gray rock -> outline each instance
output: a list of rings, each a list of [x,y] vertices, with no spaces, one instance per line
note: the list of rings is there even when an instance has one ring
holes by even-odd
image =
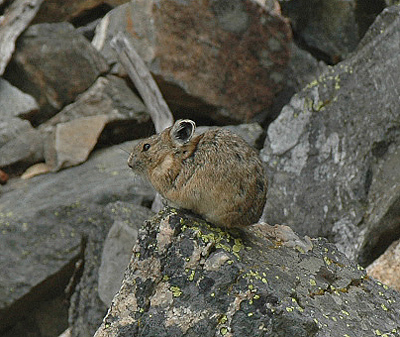
[[[278,116],[284,105],[288,104],[291,98],[294,94],[299,92],[308,84],[316,80],[325,70],[326,66],[324,62],[320,61],[319,62],[308,52],[300,48],[295,43],[291,43],[291,57],[285,72],[285,86],[284,88],[275,99],[272,108],[267,112],[270,116],[270,120],[274,119]],[[265,113],[259,117],[264,117]]]
[[[358,43],[364,34],[368,27],[383,8],[378,2],[361,2],[354,0],[347,1],[335,0],[309,0],[287,1],[281,0],[282,12],[290,18],[297,40],[301,41],[306,48],[319,58],[331,64],[335,64],[344,59],[356,48]]]
[[[251,123],[247,124],[231,125],[221,127],[227,129],[235,133],[240,136],[251,146],[255,148],[260,148],[260,144],[265,137],[265,133],[262,127],[257,123]],[[200,134],[205,132],[213,127],[204,126],[200,126],[196,128],[196,134]]]
[[[100,54],[91,46],[90,42],[77,32],[70,23],[55,23],[53,24],[39,24],[31,26],[22,34],[18,41],[15,53],[6,73],[5,78],[25,92],[35,97],[40,107],[40,112],[32,115],[28,118],[36,125],[49,118],[66,105],[74,101],[77,95],[85,91],[99,76],[109,70],[106,62]]]
[[[92,154],[89,161],[79,166],[64,170],[56,174],[49,174],[38,176],[28,180],[13,179],[5,186],[0,187],[3,193],[0,197],[0,212],[6,213],[10,210],[18,210],[28,214],[34,213],[44,207],[51,205],[68,205],[81,202],[89,202],[104,205],[114,201],[129,201],[137,204],[148,203],[154,198],[155,193],[151,186],[145,181],[133,174],[127,165],[128,152],[136,142],[127,142],[122,144],[98,151]]]
[[[31,129],[19,133],[16,137],[0,147],[0,167],[4,167],[11,166],[15,168],[18,164],[20,170],[25,168],[32,164],[42,161],[44,157],[43,146],[43,138],[39,131],[33,128],[29,125]]]
[[[106,211],[109,215],[111,220],[108,225],[113,224],[106,238],[104,232],[96,231],[91,234],[86,245],[85,254],[85,267],[81,278],[71,299],[71,303],[69,313],[69,320],[72,337],[92,337],[101,322],[110,303],[105,304],[104,300],[111,301],[116,292],[119,290],[124,273],[132,253],[132,248],[136,240],[138,228],[151,216],[151,212],[146,208],[129,203],[117,202],[107,206]],[[129,228],[129,235],[125,236],[115,237],[115,227],[125,223],[125,229]],[[120,232],[120,234],[126,234],[126,232]]]
[[[21,214],[24,210],[12,208],[0,209],[0,226],[1,232],[0,243],[3,251],[0,257],[1,274],[0,279],[0,332],[10,328],[30,315],[31,310],[39,305],[44,300],[49,298],[42,295],[51,292],[55,298],[61,295],[68,282],[74,263],[81,253],[81,230],[91,225],[88,220],[89,216],[84,217],[84,210],[80,209],[78,213],[73,206],[67,207],[48,205],[47,208],[28,214]],[[2,200],[8,195],[1,195]]]
[[[113,221],[111,213],[104,210],[104,205],[117,200],[123,200],[139,204],[143,202],[149,203],[155,194],[148,185],[133,176],[126,163],[127,153],[122,155],[118,146],[95,152],[88,162],[80,166],[65,170],[57,174],[49,174],[35,177],[29,180],[11,179],[7,185],[0,187],[0,245],[2,249],[0,256],[0,326],[0,333],[21,321],[36,307],[48,298],[62,296],[72,274],[77,260],[84,258],[85,266],[84,275],[90,272],[91,268],[97,268],[95,274],[97,279],[103,242]],[[100,317],[99,321],[92,320],[96,327],[107,309],[97,295],[91,298],[92,311],[84,316],[83,311],[79,311],[82,315],[80,323],[88,317]],[[84,292],[92,294],[93,288],[85,290],[80,282],[79,295],[74,295],[75,305],[78,298],[82,300]],[[128,143],[121,146],[131,147],[133,143]],[[90,262],[92,255],[95,261]]]
[[[371,42],[384,31],[389,28],[389,27],[400,15],[400,6],[399,4],[384,9],[381,13],[376,19],[370,27],[358,45],[355,53],[363,48],[363,47]]]
[[[367,264],[389,244],[388,240],[399,228],[395,218],[398,213],[400,196],[400,171],[396,168],[400,143],[397,79],[400,75],[398,59],[398,42],[400,38],[400,17],[396,17],[388,27],[368,43],[354,56],[323,73],[318,80],[311,83],[285,106],[279,116],[269,127],[265,145],[261,154],[268,167],[270,184],[264,218],[271,223],[287,223],[300,233],[312,236],[328,236],[349,256]]]
[[[110,64],[115,64],[117,59],[110,45],[110,41],[118,31],[124,32],[131,40],[136,50],[154,75],[166,100],[173,111],[181,115],[190,110],[193,118],[212,118],[220,123],[246,121],[262,110],[270,106],[276,93],[283,87],[283,73],[289,58],[289,46],[291,34],[288,22],[275,10],[268,10],[252,0],[214,1],[206,4],[198,1],[192,1],[189,5],[181,1],[174,0],[169,2],[147,1],[132,1],[116,8],[108,13],[99,25],[92,43],[107,59]]]
[[[117,336],[205,336],[285,336],[322,337],[355,336],[396,335],[399,324],[400,294],[367,277],[365,271],[345,258],[334,246],[321,239],[312,240],[313,249],[307,252],[287,247],[267,237],[261,225],[238,232],[227,232],[211,225],[198,218],[170,209],[166,209],[142,227],[122,286],[106,316],[94,337]]]
[[[399,5],[399,1],[397,0],[385,0],[386,5],[388,6]]]
[[[17,88],[13,86],[8,82],[0,77],[0,115],[2,118],[21,117],[25,117],[30,115],[31,113],[35,113],[38,109],[38,105],[36,101],[33,97],[29,95],[24,93]]]
[[[0,148],[4,146],[4,145],[18,137],[22,133],[31,131],[33,129],[31,125],[28,121],[17,118],[10,118],[6,117],[1,119],[0,120]]]
[[[133,245],[136,243],[138,229],[142,226],[143,222],[151,217],[153,214],[149,209],[129,203],[118,202],[107,207],[111,214],[114,220],[104,244],[99,270],[98,283],[98,290],[99,296],[106,306],[110,306],[113,298],[121,286],[125,271],[131,258]]]
[[[34,98],[24,93],[0,77],[0,167],[13,166],[11,165],[20,164],[25,167],[43,159],[43,145],[41,137],[38,131],[34,129],[28,121],[20,119],[19,117],[29,116],[32,113],[37,112],[38,106]]]

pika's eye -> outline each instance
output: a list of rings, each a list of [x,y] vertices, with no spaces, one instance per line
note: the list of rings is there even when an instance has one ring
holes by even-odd
[[[150,144],[146,143],[143,145],[143,151],[145,151],[150,150],[148,149],[152,146]]]

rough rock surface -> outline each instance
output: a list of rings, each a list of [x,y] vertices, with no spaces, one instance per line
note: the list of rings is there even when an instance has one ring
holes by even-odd
[[[3,119],[6,117],[24,117],[28,116],[38,110],[38,105],[36,101],[32,96],[28,95],[17,88],[13,86],[8,82],[2,78],[0,78],[0,115]]]
[[[394,288],[395,290],[400,291],[400,281],[399,277],[400,273],[400,239],[391,244],[384,254],[383,254],[370,265],[366,268],[369,275]]]
[[[270,185],[264,217],[268,223],[287,223],[297,231],[312,236],[327,236],[334,242],[351,258],[359,258],[360,263],[366,264],[379,255],[400,230],[398,219],[400,204],[400,162],[400,116],[398,112],[398,98],[397,79],[400,75],[398,56],[398,42],[400,38],[400,17],[385,16],[386,23],[384,28],[352,57],[329,69],[302,91],[294,96],[278,117],[269,127],[264,148],[261,152],[262,159],[267,163],[270,181]]]
[[[13,131],[17,131],[17,135],[3,145],[0,145],[0,167],[8,167],[7,171],[20,171],[31,165],[41,161],[44,157],[43,142],[43,138],[40,132],[32,127],[28,121],[24,121],[14,118],[15,119],[10,119],[0,122],[0,125],[10,125]],[[11,129],[5,129],[4,132],[0,132],[0,136],[4,136],[4,133],[9,134]],[[17,126],[21,124],[21,129]],[[13,170],[9,168],[13,168]]]
[[[69,320],[72,337],[92,337],[101,323],[109,305],[104,303],[103,299],[112,298],[120,288],[122,279],[132,253],[132,247],[136,240],[138,230],[145,220],[149,218],[151,212],[143,207],[129,203],[116,202],[106,206],[105,211],[110,217],[107,226],[112,226],[106,239],[107,231],[101,231],[96,227],[89,237],[85,247],[84,264],[84,270],[79,282],[71,299],[71,303],[69,313]],[[115,226],[122,223],[128,223],[130,228],[129,235],[121,240],[116,241],[109,237],[115,233]],[[110,247],[110,239],[116,246]]]
[[[101,263],[99,268],[98,287],[99,297],[108,308],[110,306],[113,298],[120,288],[123,280],[125,270],[129,263],[132,253],[133,246],[137,239],[137,234],[138,230],[142,225],[144,221],[150,218],[153,214],[149,209],[129,203],[118,202],[107,207],[112,214],[114,221],[107,235],[104,245],[101,258]]]
[[[282,9],[284,14],[290,18],[294,32],[297,41],[301,43],[317,57],[331,64],[335,64],[344,59],[353,51],[369,26],[384,7],[382,2],[361,1],[351,0],[347,1],[335,0],[309,0],[287,1],[281,0]]]
[[[274,100],[273,106],[268,113],[269,118],[267,118],[267,122],[270,122],[278,116],[285,104],[289,103],[290,99],[294,94],[299,92],[308,84],[316,80],[322,73],[326,67],[325,63],[321,61],[318,62],[310,53],[300,48],[293,42],[291,45],[291,57],[285,72],[284,74],[285,78],[285,85],[283,89]]]
[[[96,35],[92,42],[95,47],[100,50],[111,64],[117,61],[109,42],[117,31],[123,31],[131,38],[136,49],[156,78],[170,107],[182,114],[185,110],[190,109],[204,118],[205,112],[218,121],[242,121],[250,118],[271,105],[274,96],[283,87],[283,78],[282,74],[289,59],[289,46],[291,35],[288,23],[278,12],[270,11],[251,0],[215,1],[191,1],[189,5],[176,0],[158,1],[149,1],[137,0],[121,6],[108,13],[97,28]]]
[[[150,202],[154,195],[149,186],[134,177],[126,165],[127,154],[121,152],[118,146],[104,150],[96,151],[88,162],[80,166],[65,170],[57,174],[49,174],[26,180],[12,179],[4,186],[0,186],[0,245],[6,254],[0,254],[0,321],[0,331],[14,324],[21,316],[28,314],[33,307],[53,293],[50,289],[58,282],[56,293],[62,294],[74,267],[74,262],[80,255],[83,237],[90,236],[91,231],[102,233],[104,239],[112,222],[110,216],[103,212],[104,205],[117,200],[128,200],[133,203]],[[101,252],[97,252],[99,263]],[[130,147],[130,142],[122,146]]]
[[[6,167],[21,163],[23,167],[29,165],[43,158],[43,148],[41,135],[31,125],[28,121],[17,118],[26,116],[37,111],[38,106],[34,98],[24,93],[0,77],[0,167]]]
[[[86,91],[77,97],[75,102],[67,106],[44,124],[43,125],[47,130],[49,126],[55,126],[59,123],[66,123],[78,118],[102,115],[106,117],[106,127],[99,142],[109,144],[118,143],[134,138],[142,138],[148,135],[152,129],[149,115],[146,108],[140,99],[126,83],[123,79],[110,75],[98,78],[94,84]]]
[[[18,118],[9,118],[5,118],[0,120],[0,148],[9,142],[18,137],[21,133],[29,131],[33,129],[29,122],[25,120],[22,120]]]
[[[363,270],[346,259],[334,246],[321,239],[313,240],[313,249],[305,253],[270,240],[263,234],[262,226],[258,225],[248,230],[240,232],[226,232],[199,219],[168,208],[141,227],[138,240],[122,286],[95,337],[116,336],[272,336],[311,336],[320,337],[394,335],[398,334],[400,326],[400,295],[387,287],[368,278]]]
[[[17,43],[16,50],[7,70],[5,77],[13,84],[36,99],[40,107],[40,113],[29,116],[30,120],[35,124],[40,123],[52,116],[55,112],[73,101],[77,95],[81,93],[94,83],[97,77],[108,70],[106,62],[84,37],[77,32],[71,24],[65,23],[57,23],[55,24],[39,24],[31,26],[22,34]]]

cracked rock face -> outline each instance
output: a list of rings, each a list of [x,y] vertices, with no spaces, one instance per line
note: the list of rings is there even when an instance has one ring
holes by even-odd
[[[373,336],[377,332],[389,335],[395,334],[400,324],[398,313],[400,309],[400,296],[395,292],[368,278],[362,268],[350,262],[330,244],[321,239],[313,240],[313,249],[305,253],[300,249],[289,248],[268,239],[263,233],[262,224],[245,231],[227,232],[206,223],[202,220],[170,209],[165,209],[141,228],[138,240],[122,286],[95,337],[114,336],[313,336]]]

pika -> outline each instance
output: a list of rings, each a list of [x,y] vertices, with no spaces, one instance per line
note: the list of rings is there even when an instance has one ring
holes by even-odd
[[[267,184],[267,179],[261,162],[256,151],[245,142],[242,138],[231,132],[220,128],[212,129],[198,136],[194,135],[196,125],[191,119],[177,120],[174,125],[157,134],[141,141],[130,154],[128,164],[134,171],[146,177],[154,187],[172,206],[191,210],[217,226],[229,228],[234,227],[243,227],[257,222],[261,215],[266,200]]]

